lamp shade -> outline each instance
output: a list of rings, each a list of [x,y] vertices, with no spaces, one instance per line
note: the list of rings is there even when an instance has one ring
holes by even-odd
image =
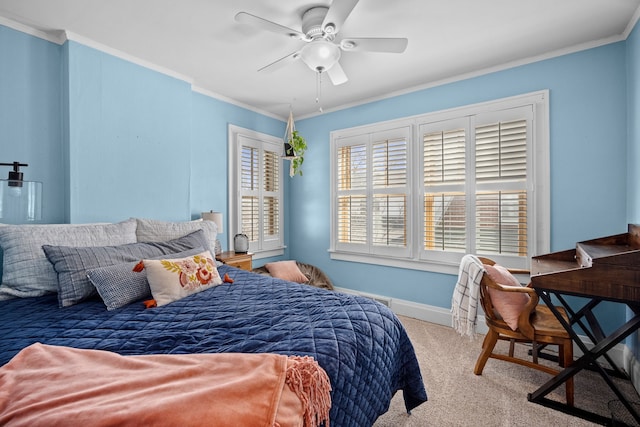
[[[8,224],[20,224],[36,222],[42,220],[42,183],[35,181],[27,181],[10,179],[6,180],[2,179],[0,182],[0,222]]]
[[[201,213],[202,219],[212,221],[216,223],[217,227],[217,232],[219,233],[223,233],[223,214],[220,212],[209,211],[211,212],[205,212]]]

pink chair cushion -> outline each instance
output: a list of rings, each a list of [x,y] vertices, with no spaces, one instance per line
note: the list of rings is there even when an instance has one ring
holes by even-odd
[[[496,289],[490,288],[488,290],[492,302],[495,308],[502,318],[514,332],[518,327],[518,318],[525,306],[529,302],[530,296],[524,293],[514,292],[507,292]],[[495,282],[503,285],[512,286],[522,286],[519,282],[505,267],[496,264],[492,266],[488,265],[484,265],[488,275]]]

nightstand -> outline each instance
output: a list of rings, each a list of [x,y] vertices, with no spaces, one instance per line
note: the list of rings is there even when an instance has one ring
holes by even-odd
[[[216,255],[216,259],[228,265],[241,269],[249,271],[253,270],[252,269],[252,253],[236,253],[232,251],[227,251]]]

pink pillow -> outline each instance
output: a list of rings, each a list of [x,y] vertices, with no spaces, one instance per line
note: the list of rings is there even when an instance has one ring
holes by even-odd
[[[299,283],[307,283],[309,280],[300,270],[294,260],[287,261],[280,261],[266,264],[265,267],[273,277]]]
[[[518,317],[530,299],[528,294],[516,292],[507,292],[498,290],[490,287],[488,290],[492,302],[496,310],[511,329],[515,331],[518,327]],[[506,268],[496,264],[492,266],[484,264],[484,268],[491,279],[495,282],[503,285],[512,286],[522,286],[518,281]]]

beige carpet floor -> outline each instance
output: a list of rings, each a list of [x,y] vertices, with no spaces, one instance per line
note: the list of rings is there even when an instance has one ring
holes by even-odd
[[[472,371],[482,343],[482,334],[474,340],[461,337],[451,328],[405,317],[400,317],[413,343],[419,362],[429,400],[408,414],[405,409],[401,391],[394,396],[389,411],[376,420],[375,427],[446,426],[529,426],[547,425],[574,427],[597,425],[582,419],[527,401],[527,394],[533,392],[550,378],[548,374],[514,364],[490,358],[481,376],[474,375]],[[617,399],[601,377],[596,372],[582,371],[575,376],[575,401],[577,407],[611,417],[608,403]],[[616,380],[630,400],[639,400],[634,388],[628,380]],[[564,402],[564,387],[559,387],[550,394],[549,398]],[[629,414],[617,412],[616,416],[629,421]],[[528,348],[523,345],[517,345],[519,352],[527,352]]]

